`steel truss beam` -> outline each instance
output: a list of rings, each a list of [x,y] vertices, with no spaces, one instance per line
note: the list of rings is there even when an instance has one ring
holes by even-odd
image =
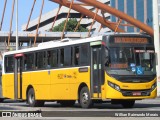
[[[107,5],[95,0],[77,0],[79,1],[89,5],[91,5],[95,7],[105,11],[113,15],[114,15],[119,18],[126,21],[135,26],[146,32],[150,35],[153,36],[154,32],[152,28],[145,24],[126,14],[122,12]]]
[[[94,18],[95,14],[95,13],[85,8],[80,6],[81,5],[77,5],[73,4],[72,7],[72,9],[85,15],[89,17]],[[101,18],[100,14],[99,16],[98,14],[95,19],[97,21],[103,25],[109,28],[114,31],[116,29],[116,25],[112,24],[108,23],[110,22],[106,20],[105,22],[102,16]],[[71,6],[68,4],[67,3],[68,0],[49,0],[51,1],[59,4],[65,6],[69,8]],[[122,29],[118,28],[117,31],[118,32],[126,32]]]

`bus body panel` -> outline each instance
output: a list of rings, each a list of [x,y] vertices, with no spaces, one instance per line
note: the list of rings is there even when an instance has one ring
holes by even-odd
[[[27,93],[27,89],[29,86],[29,85],[33,86],[30,82],[31,77],[30,74],[32,73],[28,72],[23,72],[22,87],[23,85],[22,90],[22,99],[26,99]]]
[[[149,82],[144,83],[146,82],[142,83],[124,83],[119,81],[114,78],[111,77],[106,74],[105,73],[106,84],[109,84],[107,82],[109,81],[116,84],[120,86],[121,89],[125,89],[128,90],[126,89],[131,90],[138,90],[143,89],[141,90],[146,89],[150,89],[152,85],[156,82],[156,79],[153,80]]]
[[[0,102],[3,98],[4,100],[2,93],[2,73],[0,71]]]
[[[30,77],[31,75],[29,83],[32,85],[33,85],[34,90],[36,95],[36,99],[45,99],[43,100],[48,99],[50,99],[50,74],[49,76],[48,71],[40,71],[36,72],[31,72]]]
[[[89,85],[90,87],[90,69],[88,66],[88,71],[84,72],[80,72],[79,69],[81,68],[76,68],[72,70],[73,69],[71,69],[73,76],[74,79],[70,79],[70,85],[69,83],[70,93],[70,99],[72,99],[77,100],[78,98],[78,92],[79,86],[83,83],[85,83],[88,87],[90,89]]]
[[[88,72],[85,72],[79,73],[79,68],[69,68],[67,69],[63,68],[65,69],[53,70],[51,72],[51,99],[61,99],[59,100],[63,99],[67,100],[71,99],[76,100],[78,99],[78,88],[81,83],[86,83],[88,87],[89,85],[90,73],[88,69]]]
[[[8,98],[14,99],[14,74],[6,74],[2,76],[2,85],[3,97],[4,95],[7,99]]]
[[[123,96],[122,94],[123,93],[116,90],[110,86],[108,85],[108,81],[109,81],[119,86],[120,88],[120,89],[128,91],[142,91],[149,90],[149,92],[152,86],[156,81],[156,79],[153,80],[149,82],[143,83],[123,83],[117,80],[116,79],[109,76],[105,73],[105,77],[106,81],[105,86],[106,84],[106,98],[109,99],[140,99],[151,98],[155,98],[156,96],[156,88],[151,92],[149,96],[130,96],[132,97],[127,96]]]
[[[35,91],[36,99],[41,99],[45,100],[50,99],[50,76],[48,75],[48,71],[41,71],[37,72],[24,72],[23,74],[22,87],[23,85],[22,90],[22,95],[23,97],[21,98],[26,99],[27,89],[30,85],[32,86]]]
[[[78,98],[78,89],[81,83],[85,83],[88,87],[90,90],[90,69],[88,66],[88,72],[79,72],[79,68],[62,69],[56,70],[50,70],[50,74],[51,76],[52,77],[48,76],[48,71],[35,72],[29,73],[31,72],[25,72],[23,73],[22,88],[22,99],[26,100],[26,95],[27,89],[30,85],[34,88],[36,97],[36,99],[41,100],[60,100],[64,99],[68,100],[70,99],[77,100]],[[9,98],[14,99],[14,74],[6,74],[4,75],[3,76],[3,87],[4,91],[3,93],[5,97]],[[18,86],[18,96],[20,96],[20,90]],[[18,85],[19,87],[19,83],[18,81]]]
[[[137,100],[144,99],[149,99],[150,98],[151,99],[156,98],[157,94],[157,89],[156,88],[151,92],[149,96],[123,96],[122,93],[114,89],[109,86],[107,86],[106,90],[110,92],[106,92],[106,99],[133,99]]]
[[[67,74],[69,73],[67,72],[66,74],[66,70],[65,73],[63,69],[59,70],[51,70],[51,98],[54,99],[66,99],[66,100],[70,98],[69,95],[70,90],[69,87],[69,80],[66,75]]]

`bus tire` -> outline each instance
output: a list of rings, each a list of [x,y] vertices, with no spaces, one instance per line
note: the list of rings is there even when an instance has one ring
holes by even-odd
[[[121,102],[121,105],[125,108],[133,108],[134,104],[135,104],[135,100],[125,100]]]
[[[38,103],[38,107],[43,107],[45,103],[45,101],[44,101],[40,100],[42,101],[37,101]]]
[[[35,99],[35,93],[33,88],[31,88],[28,90],[27,99],[27,104],[28,102],[29,106],[34,107],[40,107],[44,106],[44,101],[39,101]]]
[[[0,102],[1,104],[4,100],[4,98],[0,98]]]
[[[89,92],[88,87],[87,88],[86,86],[82,88],[80,92],[79,98],[80,104],[82,108],[89,108],[93,106],[93,100],[92,102],[91,96]]]
[[[57,102],[61,104],[61,106],[66,107],[70,107],[74,106],[75,102],[75,100],[61,100]]]

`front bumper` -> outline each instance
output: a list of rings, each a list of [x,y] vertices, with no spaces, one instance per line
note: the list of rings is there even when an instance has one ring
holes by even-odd
[[[146,90],[142,89],[144,90],[131,90],[127,89],[129,90],[124,90],[124,89],[120,91],[118,91],[109,86],[106,86],[105,100],[106,99],[143,99],[156,98],[157,94],[157,88],[155,88],[155,89],[151,91],[147,89]]]

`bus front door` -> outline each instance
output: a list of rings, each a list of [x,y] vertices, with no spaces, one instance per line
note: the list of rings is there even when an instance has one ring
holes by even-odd
[[[94,98],[101,98],[101,93],[102,77],[102,64],[101,64],[102,62],[101,45],[97,45],[99,46],[91,46],[91,97]]]
[[[20,99],[22,99],[22,70],[23,66],[22,68],[23,62],[23,54],[17,54],[14,56],[15,60],[15,65],[14,69],[15,67],[14,72],[14,96],[15,100]]]

